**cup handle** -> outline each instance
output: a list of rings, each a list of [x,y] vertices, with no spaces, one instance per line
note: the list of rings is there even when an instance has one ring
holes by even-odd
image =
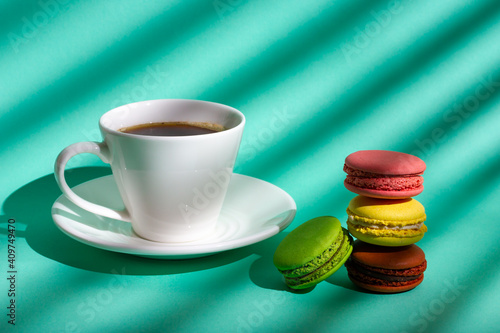
[[[96,155],[104,162],[109,164],[109,150],[107,146],[104,142],[100,143],[88,141],[90,142],[81,142],[70,145],[60,152],[56,160],[54,170],[56,180],[60,188],[70,201],[88,211],[102,216],[129,222],[131,222],[130,213],[125,209],[121,211],[106,207],[87,201],[76,194],[68,185],[65,179],[64,173],[67,162],[74,156],[81,153],[91,153]]]

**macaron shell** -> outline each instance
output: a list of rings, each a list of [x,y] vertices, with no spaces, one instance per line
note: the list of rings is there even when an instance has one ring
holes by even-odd
[[[413,289],[419,285],[423,280],[424,276],[423,274],[417,279],[406,285],[402,286],[392,287],[394,286],[387,286],[367,284],[355,279],[352,275],[348,274],[349,279],[356,285],[359,287],[370,291],[382,293],[395,293],[404,292]]]
[[[358,216],[377,220],[404,221],[408,221],[425,219],[425,210],[422,204],[415,199],[411,198],[390,200],[379,199],[359,195],[353,198],[350,202],[348,208],[352,213]]]
[[[310,273],[317,272],[327,269],[324,264],[330,263],[330,266],[333,262],[331,261],[338,255],[339,251],[342,251],[346,246],[347,240],[346,236],[351,237],[348,241],[352,241],[352,238],[349,234],[347,230],[343,229],[342,228],[342,232],[338,234],[337,238],[333,240],[329,247],[319,255],[311,260],[300,266],[292,269],[287,269],[283,270],[278,268],[279,271],[288,278],[294,279],[295,278],[302,278],[306,276],[310,277]]]
[[[360,195],[374,198],[385,199],[399,199],[410,198],[416,196],[422,192],[424,188],[422,185],[413,189],[405,190],[382,190],[363,187],[356,186],[348,183],[347,180],[344,180],[344,185],[348,190],[352,192]]]
[[[351,240],[345,242],[346,244],[345,251],[341,254],[341,258],[339,262],[329,270],[323,272],[319,272],[314,276],[318,276],[317,277],[303,283],[299,285],[292,286],[287,283],[290,288],[295,289],[304,289],[309,288],[315,285],[328,278],[340,268],[343,266],[350,256],[352,252],[353,248],[351,244]],[[285,280],[286,282],[286,277]]]
[[[332,242],[336,240],[342,231],[340,221],[334,217],[326,216],[322,216],[310,220],[304,223],[289,233],[281,242],[275,252],[273,259],[274,264],[278,269],[283,270],[293,269],[304,265],[319,256],[332,245]]]
[[[364,150],[352,153],[345,159],[345,163],[348,167],[372,173],[384,175],[399,175],[422,174],[426,168],[425,162],[416,156],[400,152],[381,150]]]
[[[413,268],[422,264],[426,261],[425,254],[421,248],[416,245],[412,245],[395,248],[388,248],[383,246],[379,246],[356,240],[353,245],[354,249],[351,256],[351,259],[360,264],[379,269],[400,270],[405,270]]]

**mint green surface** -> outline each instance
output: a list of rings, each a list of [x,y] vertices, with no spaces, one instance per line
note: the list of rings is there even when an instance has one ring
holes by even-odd
[[[331,1],[197,0],[157,1],[6,0],[0,2],[0,162],[1,173],[0,190],[0,332],[298,332],[303,331],[334,332],[496,332],[500,326],[498,309],[500,289],[498,203],[500,196],[500,2],[496,0],[391,1],[345,0]],[[101,140],[97,125],[100,115],[113,107],[131,102],[162,98],[185,98],[209,100],[234,106],[245,114],[247,122],[235,171],[265,180],[285,189],[295,200],[299,211],[289,229],[259,244],[205,258],[182,261],[162,261],[103,251],[79,243],[62,234],[51,220],[50,207],[60,194],[53,177],[53,164],[58,153],[72,142]],[[417,198],[426,208],[428,232],[418,244],[424,251],[429,264],[422,284],[405,294],[381,295],[362,292],[351,284],[343,267],[308,293],[289,293],[272,262],[273,252],[289,231],[315,216],[336,215],[346,228],[346,206],[355,195],[343,188],[345,156],[362,149],[394,150],[417,155],[426,162],[424,190]],[[70,161],[67,177],[71,186],[110,172],[95,156],[82,155]],[[8,247],[9,219],[15,219],[16,235],[15,328],[7,323],[9,302]]]

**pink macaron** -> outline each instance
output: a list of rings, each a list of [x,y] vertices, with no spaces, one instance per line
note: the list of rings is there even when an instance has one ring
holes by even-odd
[[[409,154],[394,151],[376,150],[364,150],[350,154],[345,160],[344,171],[348,174],[344,182],[345,187],[352,192],[369,197],[388,199],[397,199],[413,197],[419,194],[423,191],[423,179],[422,175],[426,168],[424,161],[417,157]]]

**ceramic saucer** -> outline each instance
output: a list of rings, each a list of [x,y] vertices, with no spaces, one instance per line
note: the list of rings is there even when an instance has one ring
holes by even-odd
[[[296,205],[293,199],[283,190],[267,182],[244,175],[234,174],[231,180],[222,210],[215,231],[205,238],[196,241],[180,243],[159,243],[141,238],[134,233],[130,223],[118,220],[102,217],[89,212],[75,205],[63,195],[56,200],[52,208],[52,216],[55,223],[63,232],[80,242],[102,249],[141,256],[169,259],[178,259],[200,257],[257,243],[270,237],[285,229],[292,221],[296,212]],[[117,209],[123,209],[123,204],[112,175],[92,180],[74,187],[73,190],[82,197],[93,202]]]

